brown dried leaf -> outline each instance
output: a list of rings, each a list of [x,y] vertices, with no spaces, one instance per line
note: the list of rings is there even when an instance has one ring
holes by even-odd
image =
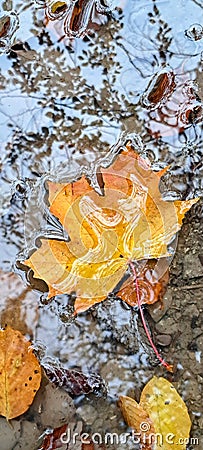
[[[73,369],[66,369],[68,368],[54,366],[53,364],[42,364],[42,367],[44,370],[48,379],[58,387],[62,388],[68,392],[70,396],[76,396],[84,394],[94,393],[96,395],[101,394],[105,396],[107,391],[105,383],[101,376],[99,374],[93,373],[86,374],[80,371]]]
[[[157,268],[157,261],[149,260],[144,266],[137,271],[138,272],[137,279],[139,287],[140,295],[140,304],[152,304],[160,300],[161,301],[166,290],[167,284],[169,280],[169,270],[167,265],[162,276]],[[117,293],[117,296],[131,306],[137,306],[137,297],[134,279],[135,278],[131,275],[122,285],[120,289]]]
[[[129,397],[125,396],[121,396],[119,400],[119,405],[122,411],[124,418],[126,422],[140,437],[140,442],[142,442],[144,437],[146,442],[148,437],[148,445],[146,444],[143,448],[147,450],[152,450],[152,446],[149,441],[150,441],[149,437],[151,433],[156,433],[154,428],[153,423],[149,415],[140,404],[139,404],[133,399]]]

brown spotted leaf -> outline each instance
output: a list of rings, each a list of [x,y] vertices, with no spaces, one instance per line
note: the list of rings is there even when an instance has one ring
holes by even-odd
[[[0,414],[8,419],[11,419],[17,417],[27,411],[33,400],[40,386],[41,378],[41,369],[39,363],[32,350],[30,342],[18,331],[9,327],[0,330]]]

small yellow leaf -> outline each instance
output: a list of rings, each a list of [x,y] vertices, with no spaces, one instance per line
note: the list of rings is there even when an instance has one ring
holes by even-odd
[[[167,380],[161,377],[159,378],[153,377],[144,388],[142,392],[139,405],[134,399],[126,397],[121,397],[120,406],[126,421],[135,431],[142,431],[141,436],[141,443],[143,438],[144,426],[145,424],[146,432],[145,437],[148,444],[153,444],[153,450],[181,450],[186,450],[186,446],[189,436],[191,425],[191,421],[185,404],[173,385]],[[140,410],[142,414],[138,414]]]
[[[154,376],[146,385],[142,392],[140,402],[141,407],[148,413],[154,425],[155,431],[156,433],[160,433],[163,439],[164,445],[164,450],[180,450],[180,444],[184,439],[186,441],[189,436],[191,425],[191,421],[185,404],[173,385],[167,380],[162,377],[158,378]],[[174,435],[174,438],[169,437],[174,443],[167,442],[167,437]],[[163,449],[162,445],[156,445],[155,450]],[[181,450],[186,450],[186,444],[181,444]]]
[[[41,379],[41,369],[37,359],[32,351],[30,342],[19,332],[9,327],[2,329],[0,331],[0,414],[8,419],[14,418],[24,413],[30,406],[40,385]]]

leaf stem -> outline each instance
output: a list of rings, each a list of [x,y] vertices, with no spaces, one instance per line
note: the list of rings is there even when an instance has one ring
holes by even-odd
[[[145,321],[144,314],[143,312],[141,303],[139,286],[136,272],[135,268],[131,260],[129,263],[131,269],[133,273],[134,282],[136,290],[137,300],[137,302],[141,317],[144,328],[148,339],[152,348],[153,348],[154,352],[161,363],[168,371],[173,372],[173,366],[169,364],[162,358],[153,342],[148,329],[147,325]]]

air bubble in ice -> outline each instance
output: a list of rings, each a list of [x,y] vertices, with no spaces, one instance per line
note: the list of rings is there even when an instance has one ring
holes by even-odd
[[[10,12],[0,16],[0,53],[4,53],[8,52],[12,44],[13,38],[16,31],[19,25],[19,20],[17,14],[14,12]]]
[[[197,23],[193,24],[185,31],[185,36],[189,39],[194,41],[198,41],[198,40],[202,39],[203,35],[203,26]]]

